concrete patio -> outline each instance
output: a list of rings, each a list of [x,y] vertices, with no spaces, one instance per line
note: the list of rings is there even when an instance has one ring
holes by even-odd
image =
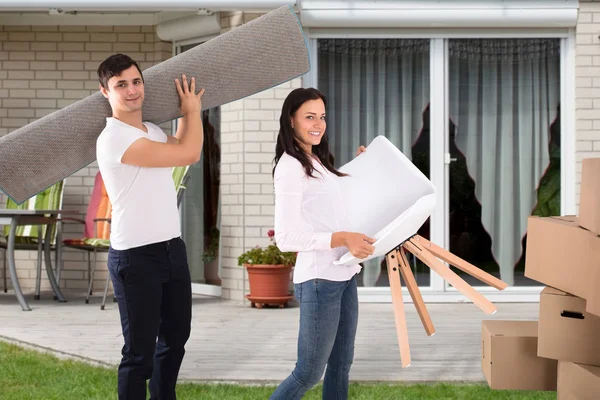
[[[505,319],[532,320],[537,319],[539,303],[500,303],[496,314],[490,317],[471,304],[427,304],[437,332],[433,337],[427,337],[412,303],[406,306],[412,358],[412,365],[406,369],[401,368],[399,353],[391,304],[362,303],[360,307],[360,316],[354,364],[351,373],[351,379],[357,381],[484,381],[480,365],[481,321],[487,319]],[[194,296],[192,334],[180,376],[182,380],[196,381],[277,382],[286,377],[294,367],[298,324],[298,307],[283,308],[255,309],[246,304],[214,298]],[[43,349],[67,357],[115,366],[119,363],[122,340],[116,303],[108,303],[105,312],[99,309],[99,297],[95,297],[86,305],[81,294],[65,293],[69,301],[61,304],[51,301],[51,293],[43,293],[42,301],[34,301],[32,296],[26,296],[33,310],[29,312],[22,312],[13,294],[1,293],[0,298],[0,339],[16,342]]]

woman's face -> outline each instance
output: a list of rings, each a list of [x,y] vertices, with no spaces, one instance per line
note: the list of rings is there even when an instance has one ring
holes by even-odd
[[[305,152],[311,154],[312,152],[312,147],[319,144],[326,130],[325,109],[325,105],[320,98],[315,100],[309,100],[302,104],[291,119],[291,124],[297,141]]]

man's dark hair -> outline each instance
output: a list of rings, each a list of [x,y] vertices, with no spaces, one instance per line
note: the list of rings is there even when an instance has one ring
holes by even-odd
[[[99,66],[97,72],[99,81],[103,88],[108,89],[108,82],[112,77],[121,75],[122,72],[134,65],[139,71],[143,82],[143,74],[137,63],[127,55],[121,53],[112,55],[103,61]]]

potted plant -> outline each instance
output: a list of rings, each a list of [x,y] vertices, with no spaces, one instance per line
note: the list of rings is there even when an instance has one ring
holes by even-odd
[[[245,252],[238,257],[238,265],[245,267],[248,272],[248,276],[250,292],[246,297],[251,303],[252,307],[262,308],[266,304],[275,304],[282,308],[293,298],[289,291],[290,273],[296,261],[297,253],[280,251],[275,242],[274,237],[274,230],[268,232],[270,243],[267,247],[262,248],[257,246]]]

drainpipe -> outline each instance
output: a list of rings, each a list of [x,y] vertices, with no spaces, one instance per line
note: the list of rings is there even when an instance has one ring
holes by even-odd
[[[300,15],[303,27],[352,28],[495,28],[556,28],[575,27],[577,20],[578,8],[550,8],[542,9],[508,8],[464,9],[453,8],[437,9],[341,9],[307,9],[303,7]]]
[[[0,5],[0,11],[41,11],[56,10],[99,11],[162,11],[186,11],[202,9],[207,9],[212,11],[259,10],[265,10],[272,9],[287,5],[294,6],[299,2],[295,0],[168,0],[92,0],[88,1],[76,0],[1,0]]]
[[[222,29],[217,14],[209,16],[193,15],[162,22],[156,25],[156,33],[161,40],[175,42],[195,37],[197,38],[212,35],[218,35]]]

